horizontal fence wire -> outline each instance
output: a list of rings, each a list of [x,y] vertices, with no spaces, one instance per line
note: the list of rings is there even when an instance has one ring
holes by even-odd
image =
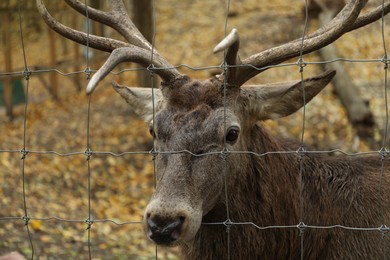
[[[385,112],[386,110],[385,126],[383,132],[383,144],[381,148],[373,151],[350,153],[340,149],[320,150],[311,150],[304,147],[305,126],[306,118],[305,114],[306,105],[303,109],[303,115],[300,147],[296,150],[286,151],[269,151],[262,153],[251,151],[231,151],[227,149],[226,144],[223,150],[215,152],[206,152],[198,154],[188,150],[168,151],[160,151],[154,146],[150,151],[126,151],[118,153],[110,151],[96,151],[91,148],[90,131],[91,110],[90,112],[91,99],[88,99],[86,119],[88,123],[86,131],[85,150],[62,152],[51,150],[30,150],[26,147],[27,133],[27,123],[29,104],[28,100],[30,87],[29,80],[36,75],[41,74],[56,73],[64,77],[80,74],[85,74],[87,79],[97,71],[90,68],[89,59],[86,59],[85,70],[65,72],[55,68],[30,70],[26,56],[24,38],[22,28],[21,1],[19,1],[19,11],[20,41],[22,46],[24,63],[24,69],[19,71],[0,72],[0,77],[24,77],[27,88],[23,122],[23,134],[22,147],[18,149],[2,149],[0,143],[0,153],[20,154],[21,159],[21,176],[23,195],[23,216],[10,216],[0,217],[0,223],[13,221],[25,223],[27,236],[31,247],[31,259],[36,258],[29,224],[31,220],[48,221],[53,221],[84,224],[88,232],[88,249],[89,259],[93,258],[91,231],[94,223],[110,223],[118,226],[129,225],[139,225],[143,223],[142,219],[135,221],[104,219],[94,219],[91,214],[93,207],[91,195],[91,175],[90,158],[95,155],[118,157],[123,157],[127,155],[146,155],[154,158],[160,154],[180,154],[185,153],[197,157],[213,155],[219,155],[226,159],[225,164],[229,158],[228,154],[243,154],[260,157],[278,154],[297,154],[301,156],[312,154],[339,154],[351,157],[371,155],[375,155],[381,158],[381,174],[377,184],[383,192],[382,182],[385,165],[384,158],[390,154],[387,148],[388,116],[387,83],[389,59],[387,55],[384,27],[384,16],[382,16],[382,32],[384,55],[376,59],[360,59],[340,58],[324,61],[305,61],[302,53],[296,62],[286,63],[264,67],[256,67],[249,64],[230,66],[223,65],[215,66],[194,67],[187,64],[180,64],[172,67],[160,68],[128,68],[117,71],[112,71],[111,74],[118,75],[129,72],[136,72],[142,70],[149,71],[154,78],[154,70],[178,69],[185,68],[194,71],[199,71],[219,69],[226,72],[227,67],[248,67],[260,71],[280,67],[298,67],[297,73],[303,80],[306,67],[312,65],[322,65],[339,62],[383,64],[384,70]],[[88,188],[87,192],[88,202],[87,217],[83,219],[75,219],[52,216],[39,217],[30,215],[28,208],[28,197],[25,192],[27,183],[25,179],[25,160],[31,153],[39,156],[50,155],[61,157],[85,156],[86,161]],[[322,229],[340,229],[364,232],[378,232],[385,234],[390,230],[384,222],[384,213],[387,205],[383,205],[383,198],[377,198],[382,201],[383,223],[375,227],[368,227],[348,226],[339,224],[326,226],[314,225],[307,225],[303,222],[304,216],[302,211],[300,217],[300,222],[293,225],[279,225],[261,226],[250,221],[244,222],[235,222],[230,219],[228,207],[226,214],[226,221],[210,223],[204,222],[203,225],[222,225],[227,227],[227,236],[230,236],[230,226],[238,225],[251,226],[259,230],[280,229],[294,229],[302,231],[309,229],[317,230]],[[302,40],[302,49],[305,40],[308,13],[308,4],[306,0],[306,18]],[[226,19],[224,27],[225,35],[227,26],[230,1],[226,3]],[[300,185],[301,212],[304,203],[302,196],[302,182]],[[227,195],[230,191],[226,188],[226,205],[230,204]],[[303,256],[303,240],[301,240],[301,256]],[[153,65],[153,50],[150,61]],[[156,248],[156,259],[159,257]],[[384,244],[384,252],[388,250]],[[154,164],[155,176],[157,170]],[[154,33],[156,29],[156,24],[154,24]],[[225,107],[225,120],[226,118],[226,105]],[[87,43],[87,51],[90,48]],[[226,173],[227,179],[230,173]],[[227,253],[229,259],[229,247]],[[386,252],[383,257],[386,259]],[[155,6],[153,10],[155,16]],[[153,49],[155,44],[153,39]],[[89,28],[87,34],[89,35]]]
[[[37,74],[56,73],[60,75],[65,77],[74,75],[79,74],[89,74],[94,73],[98,70],[94,69],[86,68],[85,70],[79,71],[65,72],[59,69],[53,68],[48,69],[24,70],[17,71],[5,72],[0,72],[0,76],[26,76],[26,72],[29,76],[32,75]],[[379,63],[388,64],[390,61],[389,56],[385,55],[376,59],[342,58],[337,58],[329,60],[313,61],[303,61],[304,65],[304,66],[311,65],[324,65],[333,63],[337,62],[356,63]],[[223,65],[202,66],[200,67],[191,66],[187,64],[179,64],[174,66],[168,67],[153,67],[152,71],[175,69],[181,69],[185,68],[194,71],[200,71],[220,69],[222,72],[226,67]],[[273,68],[287,67],[291,67],[295,66],[300,67],[302,64],[302,60],[298,59],[296,62],[290,63],[285,63],[261,67],[257,67],[251,64],[227,65],[231,68],[245,67],[254,69],[260,71],[264,71]],[[112,75],[119,75],[128,72],[146,71],[150,71],[152,68],[126,68],[119,70],[114,70],[109,73]]]

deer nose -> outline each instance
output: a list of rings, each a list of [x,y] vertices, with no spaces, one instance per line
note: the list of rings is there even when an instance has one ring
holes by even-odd
[[[184,221],[184,217],[180,217],[173,219],[166,219],[156,216],[156,217],[147,219],[148,229],[148,234],[149,238],[153,240],[157,244],[163,245],[167,245],[172,243],[176,241],[180,238],[182,226]]]

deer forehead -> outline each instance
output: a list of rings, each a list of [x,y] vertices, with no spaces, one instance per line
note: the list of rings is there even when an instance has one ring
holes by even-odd
[[[172,107],[168,107],[162,110],[156,115],[154,127],[159,139],[162,141],[185,139],[192,142],[195,138],[197,143],[204,141],[209,142],[212,140],[216,141],[223,138],[225,126],[227,128],[233,125],[239,126],[239,121],[233,111],[225,107],[213,108],[206,104],[203,103],[190,110],[176,109]]]
[[[230,97],[224,97],[224,87],[222,83],[214,79],[204,80],[204,81],[188,79],[188,81],[183,84],[178,88],[174,88],[165,93],[165,104],[156,116],[155,123],[156,130],[162,134],[168,135],[179,132],[188,135],[192,133],[200,133],[204,134],[208,132],[223,132],[223,127],[239,123],[234,112],[237,109],[232,106],[234,102],[229,102]]]
[[[179,110],[189,111],[194,109],[200,105],[204,104],[214,109],[215,108],[224,106],[223,84],[219,81],[213,78],[206,80],[198,80],[188,79],[179,86],[168,90],[168,93],[165,92],[165,96],[167,97],[167,102],[170,106],[174,107]]]

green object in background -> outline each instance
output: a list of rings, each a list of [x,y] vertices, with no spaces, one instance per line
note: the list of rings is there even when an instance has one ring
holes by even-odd
[[[22,82],[21,80],[13,80],[12,83],[12,104],[16,105],[17,104],[25,103],[25,95]],[[4,83],[2,82],[0,82],[0,106],[4,106]]]

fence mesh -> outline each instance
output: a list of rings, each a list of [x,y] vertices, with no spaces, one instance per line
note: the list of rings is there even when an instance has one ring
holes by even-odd
[[[388,79],[388,66],[389,60],[387,54],[385,18],[383,13],[381,20],[381,31],[378,35],[382,38],[383,52],[381,57],[374,59],[337,58],[325,61],[307,61],[302,52],[296,62],[286,63],[269,67],[275,68],[282,67],[291,67],[296,68],[296,75],[303,80],[309,67],[317,65],[323,65],[338,62],[378,65],[383,66],[384,118],[382,144],[378,150],[368,151],[348,152],[338,148],[326,150],[305,150],[305,134],[307,130],[306,121],[306,104],[302,110],[302,123],[300,127],[300,146],[298,150],[290,151],[270,151],[260,154],[253,151],[228,151],[227,147],[218,153],[223,155],[225,159],[225,173],[226,221],[214,223],[203,223],[203,225],[222,225],[226,227],[226,235],[230,242],[230,229],[236,225],[249,225],[259,230],[280,229],[296,229],[301,236],[301,256],[304,256],[304,240],[305,232],[309,229],[317,230],[324,229],[342,229],[363,232],[376,232],[383,237],[383,259],[385,259],[388,251],[386,240],[389,229],[386,224],[385,213],[388,205],[384,205],[384,189],[383,185],[384,173],[387,166],[385,160],[388,154],[387,146],[388,124],[388,99],[387,95]],[[306,225],[304,221],[305,217],[303,210],[305,202],[302,197],[303,188],[302,175],[304,165],[301,160],[299,175],[300,211],[299,222],[293,225],[282,226],[278,225],[260,226],[250,221],[244,222],[234,222],[229,215],[229,204],[228,195],[231,191],[227,187],[226,183],[229,175],[227,164],[230,155],[239,153],[261,157],[277,153],[282,154],[297,154],[303,158],[306,154],[321,154],[338,153],[347,156],[378,155],[381,172],[377,181],[381,196],[377,199],[382,202],[381,208],[383,219],[381,225],[369,227],[347,226],[340,224],[325,226]],[[34,150],[28,148],[29,128],[28,122],[30,104],[29,99],[31,90],[30,85],[31,78],[41,74],[48,74],[55,73],[65,77],[76,75],[84,75],[87,82],[95,71],[90,67],[89,52],[90,48],[88,43],[84,70],[68,72],[64,72],[55,68],[45,69],[31,69],[27,58],[25,36],[22,25],[25,21],[22,15],[23,1],[19,0],[18,5],[18,20],[20,36],[19,41],[21,45],[24,67],[22,71],[11,71],[1,72],[0,76],[23,76],[26,88],[25,95],[25,102],[22,123],[21,146],[10,149],[0,147],[0,154],[19,155],[21,159],[20,163],[21,169],[15,169],[14,178],[20,178],[23,215],[8,215],[4,211],[0,216],[0,226],[12,222],[23,223],[26,233],[26,238],[29,242],[31,259],[38,257],[34,248],[34,240],[31,229],[31,221],[40,221],[44,224],[53,221],[64,223],[75,224],[75,228],[87,231],[86,243],[89,260],[94,258],[93,232],[96,224],[113,224],[119,227],[126,225],[136,225],[141,226],[143,220],[130,221],[115,219],[95,219],[92,215],[94,204],[100,202],[94,196],[91,184],[94,180],[93,167],[93,156],[120,158],[132,155],[142,155],[154,159],[160,153],[154,145],[151,151],[123,151],[119,152],[107,151],[98,151],[93,149],[94,142],[91,138],[91,122],[94,113],[91,108],[93,95],[86,100],[86,113],[84,118],[86,122],[85,135],[85,150],[78,150],[67,152],[61,152],[53,150]],[[29,207],[28,184],[26,173],[28,168],[34,166],[27,163],[27,159],[38,160],[45,156],[64,158],[64,163],[72,163],[72,158],[83,156],[85,160],[86,175],[84,174],[87,183],[85,193],[87,203],[84,218],[61,217],[49,214],[43,217],[34,215]],[[216,69],[227,70],[225,62],[220,66],[208,66],[200,67],[183,64],[174,67],[180,69],[188,69],[192,71],[204,71]],[[301,39],[302,51],[309,25],[309,4],[307,0],[304,4],[305,8],[305,18]],[[231,1],[227,0],[225,4],[225,21],[222,27],[225,37],[228,32]],[[151,77],[156,77],[153,67],[147,69],[128,68],[112,72],[113,75],[135,72],[139,70],[148,70]],[[159,27],[156,16],[156,1],[153,0],[154,34],[152,43],[153,49],[155,45],[155,35]],[[194,156],[207,156],[215,153],[196,154],[187,150],[163,152],[171,154],[188,153]],[[230,257],[230,246],[225,251],[228,260]],[[155,253],[155,258],[159,258],[159,251],[156,246]],[[155,175],[157,170],[153,159],[153,170]],[[85,33],[90,34],[90,29],[87,25]],[[254,68],[261,71],[269,68]],[[153,51],[150,58],[153,65]],[[225,84],[225,99],[227,89]],[[88,11],[85,16],[89,19]],[[28,178],[35,178],[30,174]],[[382,7],[386,4],[383,0]],[[245,64],[241,66],[250,66]]]

